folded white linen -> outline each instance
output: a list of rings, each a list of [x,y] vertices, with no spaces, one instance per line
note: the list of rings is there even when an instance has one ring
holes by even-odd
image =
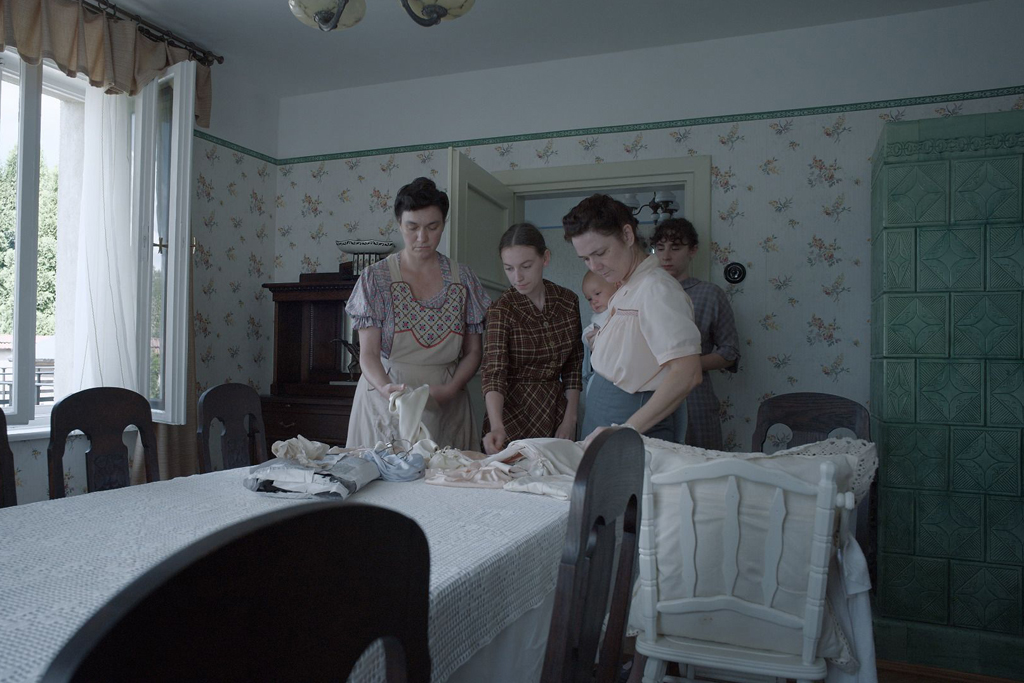
[[[406,387],[399,391],[392,393],[389,398],[389,411],[398,416],[398,433],[397,438],[413,443],[431,439],[431,435],[422,422],[422,415],[429,398],[429,385],[422,385],[415,389]]]
[[[278,458],[294,460],[308,466],[314,466],[313,461],[322,460],[331,448],[326,444],[309,440],[300,434],[293,438],[285,441],[277,441],[271,447],[272,454]]]

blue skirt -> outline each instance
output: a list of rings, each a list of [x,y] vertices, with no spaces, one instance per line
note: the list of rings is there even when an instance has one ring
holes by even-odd
[[[597,427],[624,423],[651,398],[654,392],[650,391],[631,394],[617,387],[611,382],[595,372],[591,377],[587,387],[586,404],[581,438],[585,438]],[[651,437],[679,443],[683,443],[682,438],[676,438],[680,434],[685,438],[686,428],[686,410],[684,401],[674,413],[661,420],[644,434]]]

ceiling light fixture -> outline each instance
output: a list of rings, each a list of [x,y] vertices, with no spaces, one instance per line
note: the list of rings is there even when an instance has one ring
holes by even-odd
[[[289,0],[289,7],[294,15],[303,23],[326,32],[339,28],[349,28],[355,25],[366,15],[366,0]],[[421,26],[433,26],[444,20],[455,19],[467,13],[473,5],[475,0],[399,0],[412,19]]]
[[[655,226],[664,218],[670,218],[678,211],[679,207],[675,200],[675,194],[671,191],[656,191],[649,202],[641,204],[634,193],[626,194],[622,201],[632,212],[634,216],[639,216],[640,212],[645,208],[649,208],[653,215],[653,222]]]

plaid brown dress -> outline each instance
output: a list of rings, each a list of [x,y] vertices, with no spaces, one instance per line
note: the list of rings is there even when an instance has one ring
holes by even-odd
[[[584,350],[581,339],[582,330],[578,296],[573,292],[544,279],[545,295],[544,311],[539,311],[529,298],[510,287],[488,310],[484,346],[482,390],[485,396],[490,390],[504,395],[503,421],[508,441],[540,437],[553,437],[564,416],[567,390],[582,390],[582,363]],[[483,431],[484,436],[490,431],[489,419],[485,419]]]

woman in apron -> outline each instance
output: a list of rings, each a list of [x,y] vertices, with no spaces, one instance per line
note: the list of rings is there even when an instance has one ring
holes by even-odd
[[[481,337],[489,300],[478,279],[467,267],[454,264],[437,251],[449,207],[448,197],[428,178],[419,178],[400,189],[395,201],[395,215],[405,244],[402,250],[363,270],[346,307],[359,334],[361,375],[356,389],[346,442],[347,447],[373,447],[377,441],[393,441],[398,435],[397,416],[389,412],[389,395],[403,389],[429,385],[429,397],[421,420],[437,444],[463,450],[478,448],[478,435],[473,424],[469,398],[465,388],[479,366],[482,355]]]
[[[674,415],[692,389],[701,383],[701,336],[694,322],[692,306],[681,285],[660,266],[656,257],[645,255],[638,237],[636,219],[624,204],[606,195],[596,194],[581,202],[563,218],[564,236],[590,270],[609,282],[620,284],[608,304],[611,315],[594,340],[592,359],[594,374],[588,393],[582,432],[588,443],[602,430],[613,425],[627,425],[648,436],[673,441],[677,432]]]

